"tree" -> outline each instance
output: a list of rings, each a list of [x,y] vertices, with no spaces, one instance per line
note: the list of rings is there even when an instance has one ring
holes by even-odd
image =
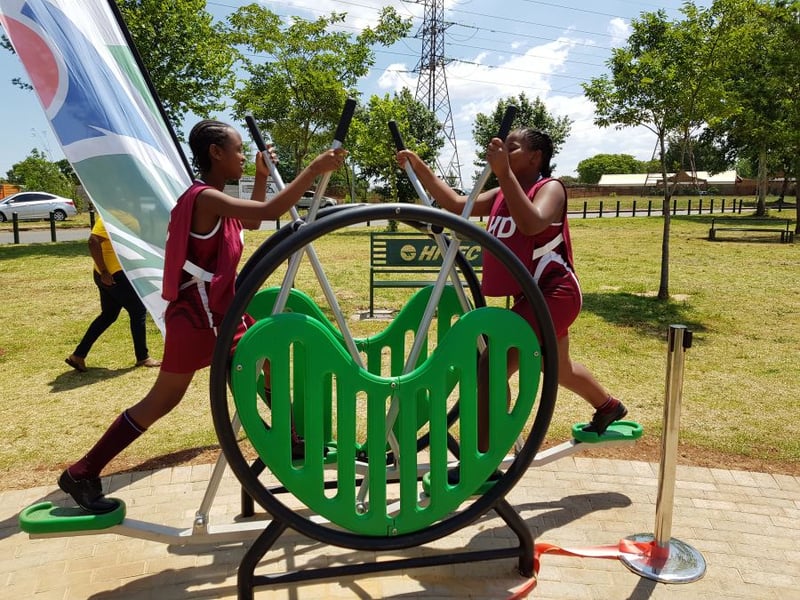
[[[571,187],[581,185],[579,179],[572,176],[565,175],[559,178],[566,187]]]
[[[690,138],[688,147],[685,153],[682,140],[673,136],[669,138],[665,160],[668,170],[673,171],[683,170],[691,172],[698,171],[707,171],[711,173],[719,173],[732,168],[732,163],[725,150],[717,141],[707,135],[707,128],[699,136]]]
[[[557,117],[550,113],[541,99],[537,96],[532,102],[523,91],[518,97],[510,97],[504,100],[500,100],[491,115],[478,114],[473,125],[473,138],[476,143],[478,158],[475,162],[475,166],[482,170],[485,164],[485,150],[492,138],[496,136],[502,123],[503,117],[508,106],[513,104],[518,109],[511,129],[524,128],[533,128],[546,132],[550,137],[553,143],[555,156],[568,138],[573,121],[568,116]],[[493,187],[497,185],[496,177],[492,174],[487,183],[487,187]]]
[[[435,115],[423,103],[416,101],[408,88],[404,88],[390,98],[388,94],[382,97],[373,95],[366,107],[358,111],[351,127],[350,138],[353,142],[350,150],[352,161],[357,166],[360,175],[374,183],[384,197],[394,201],[415,202],[418,196],[408,178],[398,165],[396,158],[396,147],[388,129],[388,121],[395,121],[407,147],[416,152],[429,166],[434,164],[439,150],[443,147],[444,141],[440,125]]]
[[[717,55],[717,40],[711,35],[710,16],[688,2],[681,10],[686,18],[680,21],[668,21],[663,10],[652,13],[643,13],[631,23],[632,31],[626,46],[614,49],[608,63],[611,73],[594,79],[583,85],[586,95],[596,106],[595,124],[604,127],[614,126],[618,129],[643,125],[657,136],[663,182],[667,182],[666,142],[669,135],[676,135],[681,141],[684,155],[688,147],[690,138],[702,123],[718,90],[718,82],[708,75]],[[675,186],[664,185],[661,271],[658,298],[663,301],[669,298],[669,263],[670,199]]]
[[[388,46],[407,33],[411,22],[400,19],[393,8],[384,8],[375,28],[364,28],[356,37],[338,28],[346,16],[340,12],[309,21],[295,17],[286,26],[284,18],[259,5],[252,4],[239,9],[229,17],[230,35],[248,54],[241,57],[249,77],[234,94],[234,114],[241,118],[249,111],[272,137],[277,147],[290,156],[289,170],[295,173],[301,170],[307,157],[320,151],[328,145],[347,96],[357,96],[356,86],[357,80],[367,74],[375,59],[371,47],[378,44]]]
[[[758,197],[756,214],[766,214],[766,196],[769,172],[781,170],[787,155],[797,156],[799,119],[797,105],[800,52],[797,42],[799,2],[748,0],[715,0],[710,10],[722,42],[724,60],[717,62],[717,78],[725,84],[720,93],[726,110],[711,116],[709,123],[716,139],[722,142],[733,157],[743,154],[756,157],[757,163]]]
[[[35,148],[24,160],[13,165],[6,175],[8,182],[19,186],[31,191],[44,191],[64,197],[75,198],[75,186],[62,171],[58,163],[49,161],[44,153]]]
[[[577,168],[579,175],[579,182],[586,184],[597,184],[603,174],[615,174],[638,173],[643,172],[643,162],[628,154],[597,154],[578,163]]]
[[[175,0],[165,3],[160,0],[118,0],[119,8],[170,121],[175,129],[180,132],[180,125],[188,112],[204,117],[226,106],[222,99],[232,91],[235,79],[233,69],[236,53],[231,46],[221,25],[213,23],[213,18],[206,10],[206,0]]]
[[[55,163],[58,168],[71,183],[76,186],[80,185],[80,181],[72,166],[67,159],[62,159],[55,162]]]
[[[795,182],[795,206],[796,216],[795,223],[795,233],[800,234],[800,104],[796,101],[800,93],[800,46],[797,42],[800,38],[800,1],[795,0],[784,2],[777,2],[780,9],[778,17],[783,25],[783,43],[778,45],[775,63],[776,74],[787,82],[788,88],[783,98],[784,113],[786,122],[783,132],[787,137],[785,150],[787,158],[786,163],[792,165]],[[790,169],[784,171],[784,177],[789,177]]]

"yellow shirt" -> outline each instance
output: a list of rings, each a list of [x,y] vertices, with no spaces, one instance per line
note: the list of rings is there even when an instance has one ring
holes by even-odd
[[[112,275],[123,269],[115,253],[111,243],[110,238],[104,225],[101,218],[98,217],[91,231],[92,235],[102,238],[101,246],[103,258],[107,269]],[[95,263],[94,268],[99,274],[101,272]]]

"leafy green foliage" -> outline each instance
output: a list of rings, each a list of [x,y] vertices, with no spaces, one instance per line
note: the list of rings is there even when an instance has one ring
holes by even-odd
[[[632,32],[625,46],[614,50],[608,63],[611,73],[594,79],[583,85],[586,95],[596,106],[595,124],[604,127],[614,126],[618,128],[644,126],[655,134],[658,139],[662,178],[667,182],[666,141],[671,134],[680,140],[682,156],[687,152],[690,138],[702,124],[712,106],[719,106],[719,82],[712,75],[714,62],[718,57],[717,32],[710,27],[711,20],[709,14],[688,3],[681,9],[685,16],[683,20],[668,21],[664,10],[644,14],[631,22]],[[662,300],[669,298],[669,242],[670,222],[668,204],[675,185],[664,187],[664,225],[662,239],[662,264],[658,297]]]
[[[70,198],[75,198],[75,187],[69,177],[63,173],[58,163],[50,162],[43,152],[34,148],[26,159],[13,165],[6,175],[8,182],[20,186],[29,191],[43,191]]]
[[[600,179],[603,174],[613,174],[642,173],[646,172],[646,163],[628,154],[598,154],[594,156],[583,160],[577,165],[580,183],[596,184]]]
[[[393,201],[414,202],[417,196],[407,177],[398,165],[396,158],[396,148],[388,127],[388,121],[395,121],[407,148],[413,150],[428,164],[433,165],[438,151],[442,148],[444,141],[436,116],[423,104],[414,100],[410,90],[405,88],[391,96],[372,96],[367,106],[358,111],[350,132],[352,143],[351,155],[359,170],[361,176],[373,182],[382,196]]]
[[[54,162],[58,168],[72,184],[76,186],[80,185],[80,182],[72,166],[67,159],[61,159],[61,160]]]
[[[707,171],[713,173],[718,173],[731,168],[732,163],[723,147],[715,140],[709,137],[705,129],[699,137],[688,139],[688,148],[684,148],[684,140],[674,136],[669,138],[665,157],[665,161],[668,171],[674,171],[683,170],[691,172],[696,171]]]
[[[232,41],[243,49],[241,59],[248,78],[234,94],[234,114],[241,118],[249,111],[271,136],[282,155],[288,155],[290,164],[280,169],[286,180],[302,169],[307,158],[328,146],[346,98],[358,96],[355,87],[358,79],[367,74],[374,61],[373,44],[389,45],[407,33],[410,23],[399,18],[393,8],[384,9],[375,28],[365,28],[356,37],[339,29],[345,15],[339,12],[310,21],[294,17],[287,26],[280,16],[257,4],[250,4],[239,9],[229,17],[229,30]]]
[[[119,6],[138,51],[154,85],[168,117],[174,128],[179,132],[185,115],[190,112],[205,117],[214,111],[224,108],[223,98],[233,89],[234,81],[233,67],[235,55],[220,25],[213,23],[212,17],[206,10],[206,0],[177,0],[167,3],[156,0],[119,0]]]
[[[719,32],[723,59],[716,64],[716,77],[721,83],[725,110],[709,115],[710,135],[724,146],[732,158],[745,156],[756,160],[759,185],[759,214],[765,214],[765,196],[769,171],[800,171],[800,111],[797,100],[800,75],[800,47],[797,42],[800,31],[800,1],[716,0],[709,11]]]
[[[543,101],[538,96],[531,101],[523,91],[518,97],[511,97],[499,101],[492,113],[488,115],[479,113],[476,117],[472,132],[478,151],[478,159],[474,164],[482,170],[485,164],[485,150],[492,138],[496,136],[500,128],[507,106],[514,105],[518,109],[511,129],[526,128],[532,128],[546,132],[551,138],[554,148],[553,157],[557,154],[569,135],[572,123],[569,117],[557,117],[548,111]],[[496,179],[493,174],[487,183],[487,187],[496,186]],[[551,163],[554,170],[556,165]]]

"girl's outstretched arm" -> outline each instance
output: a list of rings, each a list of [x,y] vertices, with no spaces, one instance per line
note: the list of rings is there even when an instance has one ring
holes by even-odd
[[[211,230],[219,217],[231,217],[240,219],[244,224],[260,223],[265,220],[277,219],[299,200],[305,190],[309,188],[320,174],[333,171],[341,166],[347,153],[343,148],[325,150],[319,155],[291,182],[282,190],[267,200],[262,202],[235,198],[213,188],[205,190],[198,196],[194,212],[192,230],[198,232],[205,232]],[[252,199],[265,198],[268,169],[259,152],[257,159],[257,170]]]
[[[461,214],[466,204],[467,196],[462,196],[449,187],[446,182],[434,174],[430,168],[417,154],[409,150],[405,149],[397,152],[397,159],[400,166],[404,168],[406,163],[410,164],[420,182],[423,186],[434,199],[438,205],[452,213]],[[480,194],[473,206],[471,216],[485,216],[489,214],[492,202],[497,190],[490,190]]]

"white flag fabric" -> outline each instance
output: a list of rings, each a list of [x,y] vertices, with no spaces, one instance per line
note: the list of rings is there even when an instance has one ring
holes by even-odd
[[[114,11],[106,0],[0,0],[0,22],[25,68],[36,94],[67,159],[74,169],[95,207],[103,219],[124,270],[163,333],[163,312],[166,305],[161,297],[164,249],[169,213],[179,195],[192,181],[181,150],[164,119]]]

